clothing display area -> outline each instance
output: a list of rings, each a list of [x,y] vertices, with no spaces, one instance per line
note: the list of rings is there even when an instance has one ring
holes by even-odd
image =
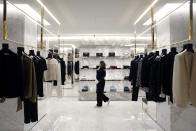
[[[47,0],[2,0],[0,3],[0,84],[0,131],[196,131],[196,27],[196,0],[121,0],[65,0],[61,1]]]
[[[170,51],[167,55],[167,49],[163,49],[161,55],[159,55],[159,50],[154,53],[152,52],[147,55],[144,58],[143,55],[137,56],[135,58],[131,63],[130,75],[129,77],[133,82],[133,94],[132,98],[133,102],[138,100],[138,96],[139,88],[146,91],[146,100],[148,101],[161,102],[165,102],[166,100],[166,96],[169,96],[170,101],[180,107],[184,107],[188,105],[188,103],[192,103],[194,107],[195,106],[194,104],[196,99],[194,99],[194,95],[192,94],[195,94],[193,86],[194,86],[194,66],[195,57],[194,54],[193,45],[191,44],[186,44],[183,46],[183,50],[182,52],[178,54],[177,49],[174,47],[171,48],[171,53]],[[190,83],[190,86],[183,86],[183,81],[181,81],[187,79],[186,82]],[[192,76],[189,78],[190,77],[187,78],[187,76]],[[186,87],[186,89],[182,88]]]

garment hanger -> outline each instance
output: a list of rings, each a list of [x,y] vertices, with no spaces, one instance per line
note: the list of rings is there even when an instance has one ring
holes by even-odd
[[[167,55],[167,49],[163,49],[162,51],[162,55]]]
[[[2,50],[0,51],[3,51],[4,55],[10,55],[8,54],[13,53],[9,48],[9,44],[7,43],[3,43],[2,46]]]
[[[35,56],[34,50],[29,50],[29,56]]]
[[[171,50],[172,53],[177,53],[177,48],[176,47],[172,47]]]
[[[51,53],[49,53],[48,56],[48,58],[52,59],[53,57]]]
[[[193,44],[187,44],[186,46],[186,50],[190,52],[194,53],[193,46]]]
[[[40,51],[37,51],[37,56],[40,56]]]
[[[3,51],[4,50],[8,50],[9,48],[9,44],[7,43],[3,43],[2,46]]]
[[[187,44],[184,44],[183,46],[183,50],[180,52],[182,52],[187,49]]]
[[[156,51],[155,53],[158,57],[159,55],[159,51]]]
[[[22,54],[24,51],[24,47],[18,47],[17,50],[17,54],[20,56],[22,56]]]

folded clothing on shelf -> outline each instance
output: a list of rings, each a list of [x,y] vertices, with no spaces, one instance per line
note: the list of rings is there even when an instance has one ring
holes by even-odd
[[[109,52],[109,57],[114,57],[115,56],[115,52]]]
[[[125,80],[129,80],[129,76],[125,76],[124,79]]]
[[[82,90],[82,92],[88,92],[88,86],[84,86]]]
[[[124,64],[123,69],[130,69],[130,66],[125,65]]]
[[[90,53],[88,52],[83,52],[83,56],[85,57],[89,57],[90,55]]]
[[[110,69],[117,69],[117,66],[110,66]]]
[[[118,90],[113,86],[110,87],[110,92],[116,92]]]
[[[130,91],[129,87],[124,87],[124,92],[130,92]]]
[[[96,56],[99,57],[103,57],[103,53],[96,53]]]

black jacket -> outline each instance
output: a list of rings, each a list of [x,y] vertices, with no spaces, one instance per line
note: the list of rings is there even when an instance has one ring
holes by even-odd
[[[97,91],[103,91],[104,89],[105,84],[105,80],[106,72],[104,68],[101,68],[98,70],[97,71],[96,79],[100,82],[97,84]]]
[[[173,88],[172,84],[173,82],[173,74],[174,62],[175,56],[179,53],[175,52],[169,52],[171,53],[167,54],[165,59],[166,63],[164,66],[165,66],[166,70],[164,70],[164,75],[163,79],[164,79],[162,82],[163,93],[169,96],[170,96],[171,101],[173,101],[173,92],[172,94],[173,90],[172,92]]]
[[[22,63],[21,59],[18,55],[14,53],[10,50],[4,50],[4,49],[0,51],[0,82],[1,84],[0,89],[1,87],[0,93],[0,97],[13,98],[19,97],[24,98],[24,91],[22,81]]]
[[[79,74],[79,61],[75,62],[75,72],[78,76]]]

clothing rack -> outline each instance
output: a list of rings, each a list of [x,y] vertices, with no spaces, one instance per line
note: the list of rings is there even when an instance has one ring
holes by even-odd
[[[164,49],[164,48],[177,46],[182,44],[193,43],[193,41],[188,39],[184,40],[170,44],[169,44],[162,46],[159,47],[151,51],[156,51],[160,49]],[[146,53],[140,52],[139,51],[136,55],[136,56],[139,55],[144,54]]]
[[[12,40],[6,39],[5,41],[11,42],[11,44],[16,44],[16,45],[29,47],[33,49],[40,50],[42,48],[35,47],[28,44],[26,44]],[[49,52],[50,51],[44,50],[41,51]],[[10,44],[10,43],[9,42],[9,44]]]
[[[156,50],[165,48],[171,46],[171,47],[182,44],[187,44],[188,42],[193,43],[193,41],[188,39],[174,43],[170,44],[171,45],[166,45],[156,48]]]

